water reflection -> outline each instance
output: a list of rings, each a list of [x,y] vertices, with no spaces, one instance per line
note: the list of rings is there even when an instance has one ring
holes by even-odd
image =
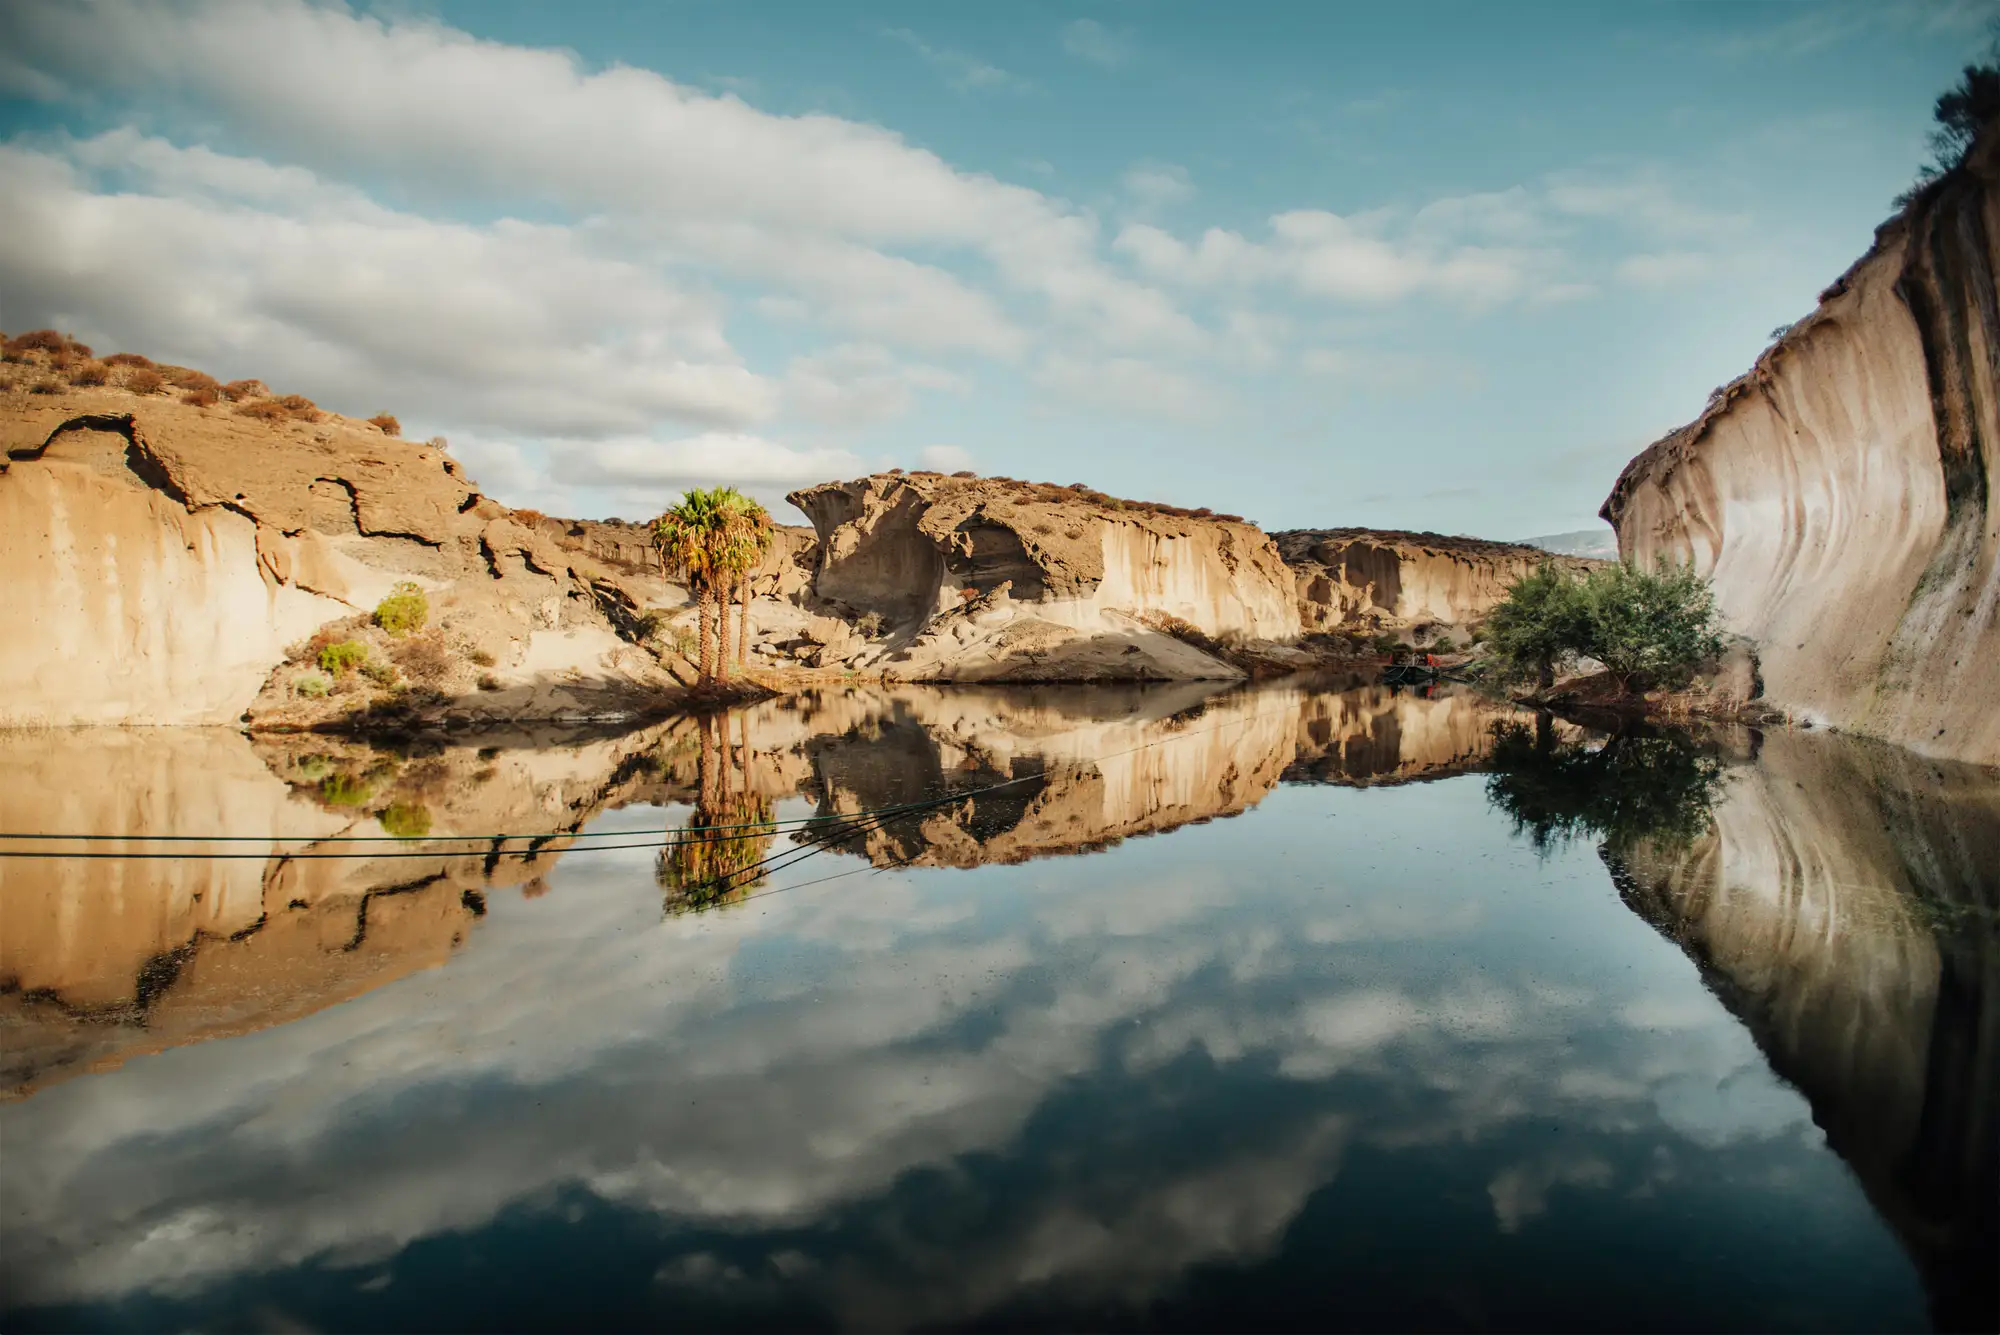
[[[2000,1170],[2000,869],[2000,774],[1871,744],[1778,733],[1761,740],[1756,762],[1734,769],[1728,797],[1696,838],[1637,839],[1606,847],[1605,859],[1626,902],[1697,961],[1709,983],[1748,1027],[1775,1069],[1810,1099],[1816,1120],[1926,1271],[1940,1328],[1990,1330],[1999,1326]]]
[[[1924,1321],[1915,1255],[1941,1321],[1977,1317],[1977,1245],[1990,1237],[1994,960],[1989,920],[1921,906],[1990,904],[2000,795],[1973,776],[1896,771],[1832,738],[1703,752],[1724,771],[1705,828],[1680,840],[1534,788],[1563,829],[1604,833],[1612,879],[1588,841],[1519,837],[1486,798],[1500,709],[1474,696],[1266,689],[837,691],[627,734],[483,739],[488,745],[395,755],[303,739],[49,735],[0,741],[43,782],[5,797],[5,827],[243,833],[266,839],[232,863],[6,863],[6,1070],[23,1098],[1,1109],[0,1299],[13,1329],[41,1326],[1160,1326],[1906,1328]],[[1523,762],[1573,773],[1593,741],[1553,728]],[[345,836],[388,833],[395,856],[308,859]],[[1674,772],[1660,756],[1599,767],[1614,777]],[[838,820],[946,798],[901,820]],[[688,894],[726,878],[728,904]],[[805,830],[842,832],[818,854]]]

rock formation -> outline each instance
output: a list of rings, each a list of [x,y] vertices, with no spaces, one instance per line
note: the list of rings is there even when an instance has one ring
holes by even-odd
[[[1289,575],[1268,537],[1239,519],[1119,501],[1077,488],[921,473],[883,475],[802,489],[788,498],[812,520],[819,542],[811,592],[821,604],[881,626],[888,639],[849,661],[899,679],[942,681],[1235,677],[1243,673],[1206,650],[1200,640],[1289,641],[1300,630]]]
[[[2000,241],[2000,130],[1990,126],[1964,164],[1928,186],[1877,232],[1873,247],[1739,379],[1717,391],[1698,419],[1648,448],[1627,466],[1604,506],[1627,560],[1686,559],[1711,577],[1729,626],[1757,642],[1767,699],[1796,715],[1892,740],[1932,755],[2000,764],[2000,519],[1993,497],[2000,466],[2000,296],[1995,293]]]
[[[639,599],[616,572],[577,550],[556,544],[483,495],[442,449],[389,437],[375,426],[304,408],[246,416],[240,408],[278,405],[276,400],[189,402],[112,384],[71,386],[48,380],[28,394],[17,381],[0,400],[0,577],[9,593],[0,611],[0,726],[149,723],[235,724],[263,691],[260,712],[321,715],[356,706],[360,699],[309,706],[293,694],[295,673],[272,672],[320,626],[366,616],[399,581],[412,581],[427,592],[443,658],[428,684],[457,690],[474,714],[517,718],[602,710],[576,698],[590,687],[644,697],[675,684],[630,632]]]
[[[1547,562],[1578,571],[1596,563],[1582,558],[1557,555],[1533,546],[1435,534],[1363,529],[1283,530],[1272,536],[1295,579],[1301,624],[1306,633],[1395,634],[1421,644],[1434,631],[1460,638],[1483,621],[1514,581]]]

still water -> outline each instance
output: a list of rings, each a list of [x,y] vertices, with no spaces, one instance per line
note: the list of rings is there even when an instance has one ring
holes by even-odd
[[[483,735],[478,746],[376,750],[345,742],[187,730],[0,735],[0,829],[236,837],[237,843],[90,844],[178,857],[0,861],[0,1327],[26,1329],[1028,1328],[1992,1329],[2000,1062],[2000,775],[1813,733],[1611,741],[1477,699],[1286,685],[1260,688],[837,690],[635,732]]]

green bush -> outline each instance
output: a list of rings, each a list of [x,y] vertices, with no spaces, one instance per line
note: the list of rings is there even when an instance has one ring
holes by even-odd
[[[326,677],[318,674],[305,674],[294,679],[293,688],[296,694],[304,698],[313,699],[324,698],[329,692],[330,684]]]
[[[1663,563],[1651,574],[1620,563],[1592,571],[1584,585],[1590,635],[1580,651],[1603,663],[1625,691],[1640,677],[1649,685],[1671,689],[1683,687],[1701,666],[1718,658],[1724,648],[1709,580],[1694,573],[1691,565],[1679,566]]]
[[[364,779],[344,773],[330,774],[320,782],[320,800],[328,806],[349,807],[364,805],[372,797],[373,785]]]
[[[358,641],[350,640],[328,645],[320,650],[318,664],[322,671],[335,676],[342,676],[367,662],[370,652],[368,645]]]
[[[378,660],[372,660],[361,665],[360,672],[377,685],[386,688],[395,686],[398,682],[398,674],[394,665]]]
[[[379,814],[378,819],[382,827],[388,834],[400,838],[420,838],[428,834],[431,827],[431,814],[423,803],[407,802],[392,803]]]
[[[1392,654],[1404,648],[1401,638],[1394,634],[1385,632],[1374,637],[1370,643],[1377,653]]]
[[[428,619],[428,603],[422,589],[413,582],[404,581],[396,584],[389,595],[379,603],[373,614],[375,624],[392,635],[400,636],[421,628]]]
[[[1666,689],[1683,686],[1696,670],[1719,656],[1723,647],[1710,583],[1689,567],[1663,563],[1651,573],[1621,563],[1600,567],[1580,579],[1548,564],[1517,581],[1485,625],[1488,641],[1501,661],[1517,676],[1534,674],[1543,688],[1552,684],[1556,667],[1580,657],[1596,658],[1616,678],[1622,691],[1630,691],[1636,679]]]
[[[873,639],[880,635],[883,629],[884,621],[880,614],[875,612],[869,612],[860,617],[855,623],[856,630],[865,638]]]

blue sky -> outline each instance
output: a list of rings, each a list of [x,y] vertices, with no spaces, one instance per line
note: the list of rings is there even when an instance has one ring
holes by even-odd
[[[970,468],[1245,514],[1271,528],[1360,524],[1514,537],[1586,526],[1625,458],[1696,411],[1857,255],[1923,157],[1931,99],[1988,43],[1996,3],[1604,5],[758,4],[48,4],[18,0],[0,20],[0,328],[57,324],[94,343],[269,381],[347,412],[397,411],[412,434],[444,434],[493,494],[556,513],[640,516],[692,483],[738,482],[773,500],[793,485],[890,466]]]

